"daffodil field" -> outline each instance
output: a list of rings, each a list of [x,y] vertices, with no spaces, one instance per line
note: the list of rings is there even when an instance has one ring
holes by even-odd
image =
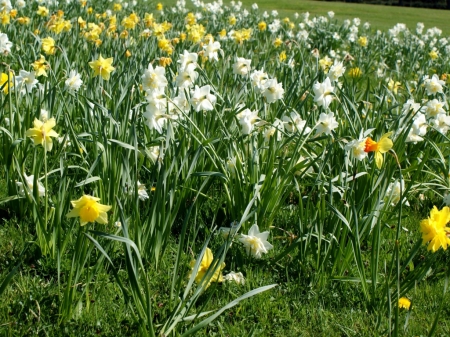
[[[372,316],[375,335],[408,335],[408,323],[414,310],[416,290],[432,275],[442,283],[440,305],[429,315],[431,322],[422,333],[432,336],[442,321],[449,273],[446,248],[450,243],[450,170],[449,130],[450,40],[437,28],[398,24],[387,31],[379,31],[356,18],[338,22],[331,11],[327,16],[314,17],[302,12],[288,19],[259,9],[257,4],[247,8],[239,2],[179,2],[173,7],[148,1],[4,0],[0,2],[0,185],[0,207],[17,220],[19,231],[28,226],[31,237],[15,255],[15,262],[0,273],[0,296],[9,302],[31,251],[43,258],[53,271],[48,280],[58,289],[52,304],[54,327],[92,315],[96,294],[111,286],[132,328],[115,335],[166,336],[208,335],[216,319],[264,294],[273,292],[283,284],[252,282],[252,275],[263,270],[297,270],[284,281],[301,284],[307,278],[310,291],[324,292],[341,284],[360,296],[360,310]],[[0,322],[5,335],[18,335],[12,331],[13,309],[8,322]],[[228,302],[215,306],[214,296],[231,298]],[[156,285],[153,278],[164,273],[167,282]],[[424,220],[406,225],[414,213]],[[157,299],[164,293],[164,304]]]

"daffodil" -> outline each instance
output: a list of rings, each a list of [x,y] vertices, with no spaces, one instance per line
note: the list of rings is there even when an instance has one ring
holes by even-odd
[[[249,230],[248,235],[241,234],[239,241],[243,244],[246,249],[248,255],[251,255],[257,259],[261,258],[262,253],[267,253],[273,247],[267,240],[269,233],[268,231],[260,233],[258,225],[254,224]]]
[[[382,167],[383,161],[383,154],[389,151],[393,147],[393,143],[391,139],[387,138],[392,134],[392,132],[388,132],[381,136],[380,140],[377,142],[368,137],[365,142],[365,147],[364,151],[368,153],[369,152],[375,152],[375,159],[376,165],[379,169]]]
[[[42,49],[46,55],[51,55],[55,54],[56,50],[55,44],[55,40],[53,38],[49,37],[42,39]]]
[[[430,213],[430,217],[421,221],[420,224],[422,235],[423,244],[428,244],[427,249],[436,252],[441,246],[445,251],[450,244],[450,228],[445,226],[450,222],[450,208],[446,206],[441,210],[439,211],[435,205]]]
[[[32,62],[32,66],[35,72],[35,77],[38,77],[43,76],[47,77],[47,73],[46,71],[49,67],[44,56],[40,55],[40,59],[36,60],[33,64]]]
[[[205,275],[208,271],[214,259],[212,252],[208,247],[206,250],[202,258],[199,268],[195,277],[195,282],[200,284]],[[223,282],[223,276],[221,273],[222,269],[225,267],[225,263],[223,261],[220,266],[215,269],[214,273],[209,280],[204,281],[206,284],[205,289],[208,288],[211,282]],[[196,260],[192,260],[190,264],[191,269],[192,267],[193,269],[196,263]]]
[[[1,73],[0,78],[0,87],[2,91],[6,94],[8,94],[9,90],[14,86],[14,75],[11,71],[9,74],[9,76],[5,73]]]
[[[404,297],[401,297],[398,302],[398,306],[400,309],[404,309],[409,310],[410,308],[411,302],[408,298]]]
[[[88,195],[84,195],[77,200],[70,202],[74,208],[66,215],[70,218],[73,217],[80,217],[80,225],[83,226],[90,222],[97,222],[101,224],[107,224],[108,221],[106,212],[110,210],[112,206],[104,205],[99,203],[100,198],[95,197]]]
[[[112,66],[113,61],[113,57],[105,59],[100,55],[98,60],[93,61],[89,63],[90,67],[94,70],[94,76],[98,76],[99,75],[105,80],[109,80],[110,76],[110,73],[116,69]]]
[[[26,135],[34,140],[34,145],[42,145],[46,151],[51,151],[53,144],[51,137],[58,137],[58,134],[52,129],[56,124],[55,118],[49,118],[46,122],[42,122],[36,118],[33,123],[33,127],[26,131]]]

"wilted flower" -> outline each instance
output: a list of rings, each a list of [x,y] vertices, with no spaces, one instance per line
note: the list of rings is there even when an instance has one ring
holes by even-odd
[[[195,282],[200,285],[205,275],[208,271],[214,259],[212,252],[209,248],[206,248],[205,252],[200,263],[199,268],[195,277]],[[209,287],[212,282],[223,282],[223,276],[221,273],[222,269],[225,267],[225,263],[223,261],[220,266],[216,266],[215,272],[211,276],[209,280],[204,280],[205,289]],[[191,260],[190,266],[193,270],[194,266],[195,268],[196,260]],[[189,276],[191,276],[192,270]]]
[[[261,258],[262,254],[267,252],[274,247],[267,241],[269,232],[267,231],[260,233],[258,225],[254,224],[249,230],[248,235],[241,234],[239,240],[244,246],[246,250],[248,255],[251,255],[257,259]]]
[[[107,212],[113,207],[106,205],[99,204],[100,198],[95,197],[88,195],[84,195],[79,199],[71,202],[73,208],[66,216],[70,218],[73,217],[80,217],[80,225],[83,226],[89,222],[97,222],[101,224],[108,224],[107,216]]]
[[[245,279],[242,273],[240,272],[236,273],[232,271],[228,274],[227,274],[223,277],[224,281],[233,281],[237,283],[238,284],[245,284]]]

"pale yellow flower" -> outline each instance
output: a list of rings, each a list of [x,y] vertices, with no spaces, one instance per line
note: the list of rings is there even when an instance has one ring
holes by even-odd
[[[53,144],[51,137],[58,137],[58,135],[53,129],[54,126],[55,128],[56,122],[54,118],[48,119],[45,123],[35,118],[33,123],[33,127],[26,131],[26,135],[34,140],[34,145],[42,145],[46,151],[51,151]]]

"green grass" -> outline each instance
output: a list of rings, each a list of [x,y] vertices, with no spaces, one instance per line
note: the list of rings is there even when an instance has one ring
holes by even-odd
[[[425,24],[425,30],[428,28],[437,27],[442,30],[444,36],[450,35],[450,23],[449,19],[450,11],[433,9],[374,5],[338,2],[299,0],[280,0],[276,1],[270,0],[242,0],[243,6],[249,8],[255,1],[258,5],[260,10],[277,10],[280,18],[288,16],[292,18],[295,13],[309,12],[313,16],[326,16],[328,11],[333,11],[337,19],[341,21],[347,19],[360,18],[362,23],[369,22],[374,29],[386,30],[393,27],[396,23],[405,23],[410,30],[415,30],[416,25],[419,21]],[[162,1],[163,3],[174,4],[176,0]],[[225,4],[229,4],[229,1],[224,1]]]
[[[226,284],[214,284],[199,300],[192,311],[197,312],[211,310],[222,306],[251,289],[277,282],[277,287],[245,301],[227,311],[211,324],[196,334],[200,336],[364,336],[374,336],[374,326],[379,325],[387,327],[386,317],[379,317],[365,309],[364,300],[357,283],[331,281],[320,291],[314,284],[315,270],[294,262],[298,253],[294,251],[290,257],[275,264],[262,263],[245,257],[243,251],[239,250],[226,260],[228,270],[242,271],[246,278],[246,285]],[[58,285],[54,259],[40,256],[36,246],[31,244],[19,273],[15,278],[0,302],[0,336],[23,336],[27,335],[50,336],[104,336],[137,335],[137,326],[129,314],[117,285],[111,275],[104,269],[96,276],[90,287],[88,298],[83,300],[83,310],[80,316],[60,324],[58,309],[61,292]],[[434,313],[442,297],[443,281],[442,270],[435,270],[407,296],[413,300],[414,309],[410,312],[402,311],[400,317],[402,327],[407,321],[407,328],[399,335],[410,336],[426,335],[433,322]],[[33,239],[32,224],[14,218],[7,221],[3,219],[0,228],[0,279],[4,278],[7,272],[17,262],[23,247]],[[155,321],[168,314],[168,295],[170,280],[168,271],[172,268],[177,247],[174,241],[164,255],[159,270],[148,267],[154,305]],[[402,244],[402,249],[409,249],[419,234],[417,225],[420,217],[410,214],[403,224],[411,230]],[[450,332],[449,308],[445,307],[435,336],[447,336]],[[385,231],[381,257],[387,259],[391,253],[391,242],[395,235],[393,231]],[[70,259],[63,259],[61,278],[63,283],[70,267]],[[286,227],[290,218],[286,212],[278,221],[277,225]],[[274,239],[274,244],[280,246],[288,244],[288,240]],[[117,262],[123,261],[123,257],[119,252],[111,257]],[[368,258],[371,249],[366,246],[363,250],[363,259]],[[448,265],[448,258],[442,260],[442,265]],[[79,292],[87,284],[79,284]],[[189,261],[190,256],[184,256],[184,262]],[[233,269],[240,264],[240,269]]]

